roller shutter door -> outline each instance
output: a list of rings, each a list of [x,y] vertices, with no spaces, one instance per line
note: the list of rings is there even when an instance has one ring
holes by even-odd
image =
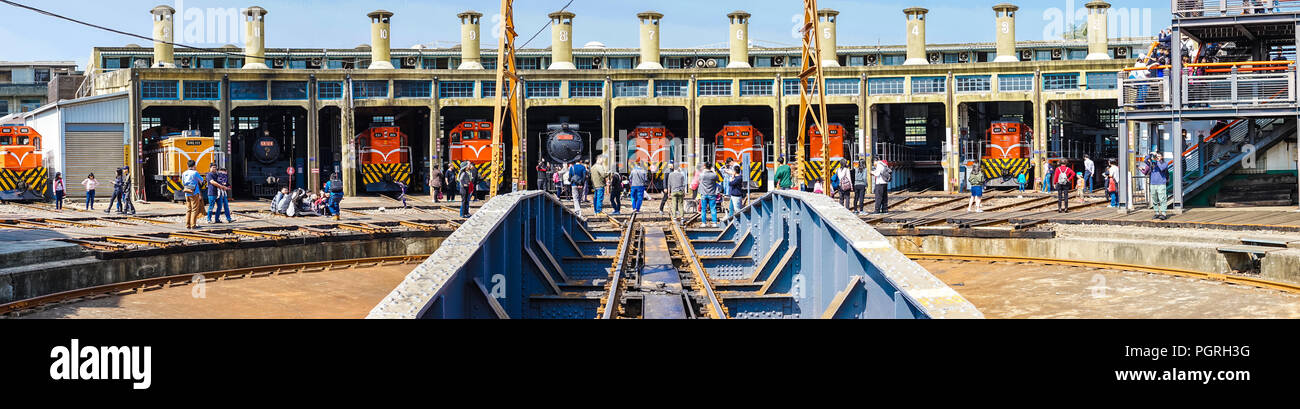
[[[67,197],[85,197],[85,188],[80,182],[93,172],[100,184],[96,191],[96,198],[107,198],[111,196],[113,179],[115,170],[123,166],[123,132],[65,132],[65,151],[67,155],[65,163],[67,171],[65,175]]]

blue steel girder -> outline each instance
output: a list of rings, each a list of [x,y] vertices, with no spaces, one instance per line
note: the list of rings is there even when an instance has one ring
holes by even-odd
[[[751,254],[768,260],[754,265],[770,271],[753,271],[747,277],[764,284],[754,295],[729,294],[723,299],[736,299],[727,305],[734,317],[762,313],[745,306],[780,305],[779,300],[767,297],[786,295],[793,298],[793,311],[802,318],[841,317],[870,318],[983,318],[976,308],[948,286],[892,247],[886,239],[863,221],[826,196],[802,192],[778,191],[765,196],[740,211],[733,222],[737,234],[747,233],[754,239]],[[783,314],[791,309],[782,305]],[[755,302],[756,297],[767,301]]]
[[[563,271],[550,271],[560,266],[538,252],[540,246],[552,252],[556,258],[580,256],[565,232],[574,232],[583,239],[591,238],[583,220],[551,196],[540,192],[517,192],[493,198],[443,242],[437,251],[418,267],[369,314],[370,318],[520,318],[551,315],[561,317],[575,315],[594,316],[597,305],[596,300],[586,300],[580,295],[561,293],[558,287],[566,276]],[[580,314],[573,312],[575,308],[585,310]]]

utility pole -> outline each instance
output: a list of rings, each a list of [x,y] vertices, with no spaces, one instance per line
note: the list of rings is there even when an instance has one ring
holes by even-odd
[[[516,59],[515,40],[517,36],[513,20],[512,0],[501,0],[501,10],[503,21],[503,32],[499,35],[495,90],[496,100],[494,110],[492,141],[493,148],[490,181],[490,195],[495,196],[499,194],[499,186],[503,179],[502,166],[504,160],[503,133],[504,125],[507,120],[505,116],[508,110],[512,145],[511,162],[512,168],[511,183],[516,185],[515,190],[524,190],[517,185],[526,183],[522,161],[521,133],[517,110],[518,106],[519,78],[516,71]]]
[[[813,97],[812,92],[816,91],[817,105],[817,113],[812,117],[813,125],[822,136],[821,156],[823,160],[822,182],[824,192],[829,195],[833,193],[830,179],[829,134],[826,127],[827,122],[827,112],[825,100],[825,81],[821,61],[821,43],[816,0],[804,0],[804,18],[802,46],[801,69],[799,76],[800,88],[800,108],[798,132],[798,142],[796,162],[798,163],[798,178],[800,186],[808,182],[804,179],[807,165],[805,147],[809,115]],[[815,89],[810,89],[809,80],[814,81]]]

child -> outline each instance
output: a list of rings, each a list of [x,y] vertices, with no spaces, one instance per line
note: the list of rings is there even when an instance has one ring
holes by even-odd
[[[81,183],[85,188],[87,192],[85,210],[93,210],[93,207],[95,195],[95,190],[99,183],[95,178],[94,173],[90,173]]]
[[[56,210],[61,210],[63,207],[63,202],[65,195],[65,183],[63,178],[61,172],[56,172],[54,180],[54,189]]]
[[[1017,180],[1019,189],[1019,192],[1023,194],[1027,183],[1027,175],[1023,172],[1017,176]]]

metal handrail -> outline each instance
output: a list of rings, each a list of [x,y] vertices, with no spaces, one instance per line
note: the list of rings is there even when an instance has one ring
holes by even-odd
[[[1300,1],[1294,0],[1251,0],[1246,4],[1240,0],[1171,0],[1171,12],[1177,18],[1193,18],[1216,17],[1279,13],[1300,11]]]

